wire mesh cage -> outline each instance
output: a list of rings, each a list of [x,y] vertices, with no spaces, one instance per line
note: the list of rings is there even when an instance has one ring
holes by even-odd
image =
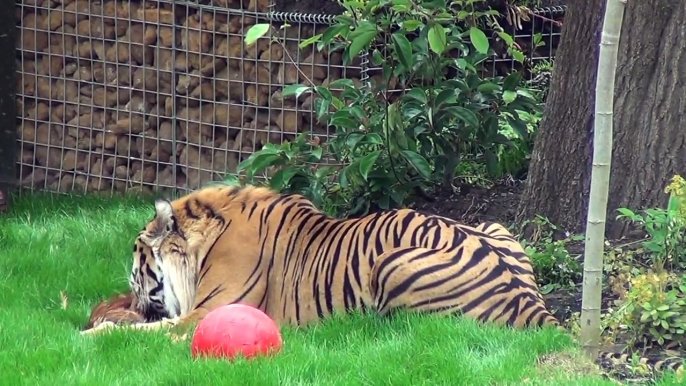
[[[22,189],[37,189],[58,192],[92,192],[161,191],[175,196],[236,173],[237,165],[266,143],[282,143],[305,131],[327,138],[330,134],[326,125],[317,121],[311,97],[283,97],[281,91],[285,85],[299,83],[325,85],[336,79],[347,78],[362,86],[368,64],[364,58],[344,67],[340,52],[316,51],[313,45],[300,49],[299,43],[323,31],[333,20],[333,15],[311,15],[275,12],[268,0],[213,0],[208,4],[184,1],[60,0],[19,0],[16,4],[17,38],[17,173]],[[251,47],[244,44],[244,32],[255,23],[270,23],[270,32]]]
[[[536,8],[525,14],[512,16],[508,15],[502,18],[501,25],[507,34],[508,33],[525,56],[525,62],[521,63],[508,53],[503,42],[498,39],[493,39],[496,56],[487,61],[486,69],[491,76],[504,75],[513,70],[522,71],[526,78],[531,79],[536,75],[534,69],[537,65],[553,60],[561,38],[562,22],[567,6],[553,6],[542,8]]]

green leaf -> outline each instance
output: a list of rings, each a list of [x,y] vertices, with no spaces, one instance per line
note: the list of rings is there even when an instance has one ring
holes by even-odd
[[[517,87],[521,81],[522,78],[521,73],[517,72],[513,72],[510,74],[504,79],[503,84],[503,89],[505,90],[512,91],[516,91]]]
[[[270,178],[269,184],[271,188],[275,190],[280,191],[285,187],[287,187],[291,179],[294,175],[298,173],[299,169],[297,166],[290,166],[292,167],[285,168],[278,171]]]
[[[364,143],[371,144],[381,144],[384,142],[383,141],[380,135],[376,133],[369,133],[364,135]]]
[[[375,49],[372,54],[372,64],[376,66],[380,66],[381,64],[385,62],[385,58],[383,57],[378,49]]]
[[[392,35],[392,38],[395,50],[399,58],[399,60],[406,70],[411,70],[414,64],[413,62],[412,49],[410,42],[404,34],[397,32]]]
[[[254,174],[261,171],[270,166],[277,164],[276,161],[280,161],[281,157],[277,154],[259,154],[253,159],[250,169],[250,173]]]
[[[407,31],[413,31],[425,25],[421,22],[417,20],[406,20],[402,22],[402,28],[406,30]]]
[[[406,11],[411,9],[411,4],[409,0],[392,0],[393,8],[396,11]]]
[[[434,101],[434,106],[437,108],[441,106],[442,104],[447,103],[452,103],[456,101],[456,97],[455,90],[453,89],[447,89],[449,90],[444,90],[439,93],[436,97]]]
[[[486,168],[488,172],[491,176],[498,176],[500,171],[497,155],[487,148],[484,152],[486,163]]]
[[[470,40],[472,44],[476,49],[479,53],[485,54],[488,52],[489,46],[489,42],[484,32],[479,29],[475,27],[471,27],[469,31]]]
[[[251,156],[246,159],[245,159],[239,163],[237,167],[236,172],[239,173],[245,170],[249,170],[250,167],[254,158],[253,155],[256,153],[252,153]]]
[[[367,178],[382,150],[377,150],[365,156],[360,160],[359,169],[362,176],[365,181],[367,181]]]
[[[332,117],[329,124],[333,126],[340,127],[344,128],[348,130],[354,130],[358,129],[359,125],[359,123],[354,121],[354,120],[344,116],[332,116]]]
[[[413,151],[407,150],[401,150],[401,153],[408,162],[423,178],[428,179],[430,178],[432,173],[430,165],[428,161],[421,155]]]
[[[322,35],[323,34],[317,34],[303,41],[299,44],[299,48],[304,48],[318,41]]]
[[[475,128],[479,126],[479,120],[475,113],[463,107],[455,106],[448,108],[454,116],[461,120],[466,124]]]
[[[676,216],[677,216],[680,211],[681,205],[681,201],[678,196],[675,196],[673,192],[670,196],[668,200],[667,211],[668,214],[670,219]]]
[[[500,89],[501,89],[501,86],[495,83],[491,82],[485,82],[481,84],[477,87],[477,91],[484,93],[491,93]]]
[[[366,116],[364,110],[359,106],[352,106],[349,111],[352,116],[356,118],[362,122],[366,119]]]
[[[315,90],[319,96],[325,100],[330,101],[334,98],[331,92],[327,87],[322,86],[318,86],[314,88],[316,89]]]
[[[522,63],[524,62],[525,57],[522,51],[516,49],[510,48],[508,51],[513,57],[517,62]]]
[[[349,28],[348,25],[342,24],[337,24],[329,27],[325,30],[321,36],[320,45],[322,46],[328,44],[345,29]],[[321,50],[321,47],[318,48]]]
[[[227,174],[221,182],[222,182],[222,184],[231,186],[236,185],[240,183],[240,181],[237,176],[231,174]]]
[[[508,34],[504,32],[497,32],[498,36],[503,40],[505,41],[507,46],[511,46],[514,42],[514,40],[511,35]]]
[[[278,154],[280,150],[281,149],[274,144],[272,143],[267,143],[258,151],[250,155],[250,158],[254,158],[261,154]]]
[[[438,9],[439,10],[444,10],[447,6],[446,1],[444,0],[430,0],[428,1],[423,1],[420,3],[425,9],[434,10]]]
[[[366,4],[359,0],[345,0],[341,3],[347,8],[348,7],[353,10],[355,10],[362,9],[365,4]]]
[[[394,131],[399,130],[402,134],[404,126],[404,122],[400,110],[398,106],[398,101],[389,105],[388,109],[387,118],[387,122],[389,134]]]
[[[316,178],[321,180],[322,179],[326,179],[336,172],[332,166],[321,166],[316,170],[315,175]]]
[[[323,148],[321,147],[316,147],[315,149],[311,151],[311,156],[314,157],[313,163],[314,162],[320,162],[323,155]]]
[[[244,41],[246,46],[250,46],[254,44],[257,40],[265,35],[270,30],[270,25],[265,23],[257,24],[252,26],[247,30],[245,34]]]
[[[355,151],[356,148],[359,142],[364,138],[364,134],[357,132],[353,132],[348,135],[345,142],[346,146],[351,152]]]
[[[356,30],[351,33],[350,37],[352,41],[347,49],[347,53],[348,63],[352,62],[352,61],[364,47],[368,46],[371,41],[375,38],[378,32],[377,27],[373,24],[367,21],[361,22]]]
[[[327,88],[330,89],[354,88],[355,86],[354,82],[350,79],[345,78],[341,78],[333,81],[328,84]]]
[[[549,284],[544,285],[540,288],[540,292],[544,295],[551,293],[551,292],[559,287],[559,284],[551,283],[547,283]]]
[[[512,142],[509,138],[504,135],[500,133],[495,133],[491,139],[492,143],[499,144],[510,145],[513,143]]]
[[[297,98],[305,92],[309,91],[311,87],[300,84],[291,84],[293,85],[288,85],[283,88],[281,93],[283,97],[289,96],[294,94]]]
[[[331,105],[331,101],[320,98],[316,98],[318,99],[315,99],[315,107],[317,115],[317,118],[320,119],[326,115],[329,111]]]
[[[385,210],[389,209],[390,205],[390,199],[389,195],[383,195],[378,201],[378,203],[379,209],[384,210]]]
[[[509,124],[513,129],[521,138],[525,139],[529,137],[528,127],[527,126],[522,120],[509,117],[507,117],[507,121]]]
[[[407,92],[405,96],[409,98],[411,98],[419,102],[424,104],[428,102],[426,95],[423,89],[418,88],[414,88]]]
[[[429,30],[428,35],[428,39],[431,50],[437,54],[442,54],[446,47],[447,42],[446,38],[446,34],[444,28],[439,24],[434,24]]]
[[[340,187],[343,189],[347,189],[349,186],[349,181],[347,175],[349,166],[348,166],[344,168],[343,168],[338,175],[338,179]]]
[[[514,91],[510,91],[508,90],[503,92],[503,101],[507,104],[511,103],[512,102],[516,99],[517,95],[518,94]]]
[[[334,20],[340,23],[345,27],[349,27],[354,25],[355,19],[354,20],[351,16],[343,15],[339,15],[334,18]]]

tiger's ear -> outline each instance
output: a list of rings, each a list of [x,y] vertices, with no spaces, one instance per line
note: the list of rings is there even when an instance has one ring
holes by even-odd
[[[170,230],[175,228],[174,226],[175,220],[172,206],[170,201],[163,199],[159,199],[155,201],[155,212],[156,210],[154,232],[157,236],[165,233]]]
[[[170,201],[163,199],[157,199],[155,202],[156,217],[159,219],[163,219],[169,221],[171,221],[173,217],[173,209]]]

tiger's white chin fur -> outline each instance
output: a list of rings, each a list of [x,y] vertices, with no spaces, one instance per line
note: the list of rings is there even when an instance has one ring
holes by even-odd
[[[174,318],[183,316],[191,312],[196,291],[196,276],[191,267],[191,264],[182,264],[179,260],[178,256],[167,256],[163,259],[156,259],[162,272],[163,278],[163,288],[164,304],[169,318]]]

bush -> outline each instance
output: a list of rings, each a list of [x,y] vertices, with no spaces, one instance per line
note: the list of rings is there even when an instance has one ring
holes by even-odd
[[[664,271],[666,263],[668,269],[681,268],[686,268],[686,246],[684,246],[684,232],[686,228],[686,205],[684,205],[686,198],[686,181],[679,175],[672,177],[672,182],[665,190],[670,196],[667,209],[656,208],[644,210],[642,214],[638,214],[626,208],[619,208],[620,215],[616,217],[620,219],[624,219],[643,228],[650,237],[641,244],[649,251],[649,255],[657,271]]]
[[[505,33],[495,20],[495,11],[487,10],[483,0],[452,1],[449,7],[444,0],[421,1],[405,0],[372,0],[344,3],[347,12],[336,17],[336,24],[301,45],[316,44],[317,50],[342,51],[345,65],[362,53],[370,53],[372,65],[381,69],[381,80],[357,89],[351,80],[342,79],[325,86],[310,84],[289,85],[283,91],[283,96],[315,94],[314,106],[318,119],[333,128],[335,135],[326,142],[311,141],[302,135],[292,143],[265,146],[240,165],[238,171],[245,171],[248,183],[268,171],[270,187],[281,191],[302,193],[328,208],[332,214],[343,216],[364,214],[373,209],[387,209],[405,205],[414,195],[430,188],[451,189],[458,165],[466,160],[484,165],[489,175],[497,177],[507,170],[521,167],[508,158],[521,157],[541,109],[536,91],[525,87],[520,74],[516,72],[504,77],[483,77],[478,69],[493,51],[484,31],[496,34],[509,45],[509,52],[521,61],[524,57],[514,46],[512,37]],[[249,45],[268,30],[258,23],[245,34]],[[519,147],[520,153],[506,152]],[[391,89],[402,89],[398,94]]]
[[[683,342],[686,337],[686,275],[682,272],[686,266],[686,258],[683,235],[686,223],[686,182],[682,177],[677,175],[666,189],[670,196],[667,209],[657,208],[645,210],[639,214],[625,208],[619,208],[619,217],[643,228],[648,236],[646,240],[640,241],[645,253],[645,262],[633,263],[626,267],[612,267],[610,280],[613,290],[619,297],[616,310],[612,311],[606,323],[608,329],[614,332],[625,328],[631,332],[633,340],[648,343],[656,342],[661,345],[670,342]]]
[[[583,235],[571,235],[561,231],[558,227],[545,218],[537,216],[534,220],[522,222],[521,228],[533,224],[533,230],[530,238],[520,240],[527,254],[531,260],[535,276],[541,292],[545,294],[557,289],[574,287],[580,280],[582,276],[582,269],[580,261],[580,256],[571,254],[568,249],[569,243],[583,240]]]

